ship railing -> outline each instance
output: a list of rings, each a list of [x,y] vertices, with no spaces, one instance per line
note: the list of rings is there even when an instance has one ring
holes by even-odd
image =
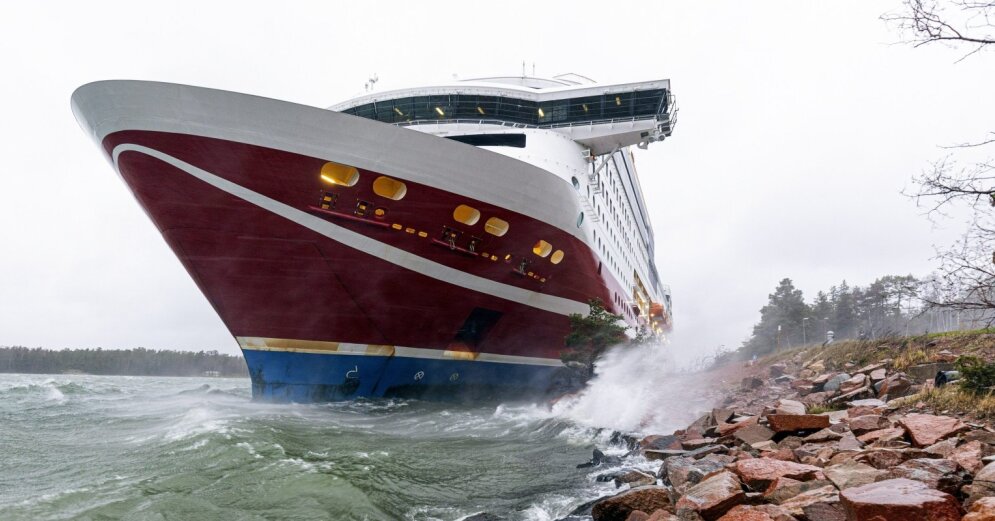
[[[399,126],[436,124],[464,124],[493,125],[514,128],[525,128],[544,129],[578,127],[652,120],[657,120],[661,125],[673,127],[673,117],[669,111],[665,114],[620,118],[597,119],[579,122],[555,123],[536,125],[493,119],[463,118],[441,119],[425,119],[396,122],[392,124]]]

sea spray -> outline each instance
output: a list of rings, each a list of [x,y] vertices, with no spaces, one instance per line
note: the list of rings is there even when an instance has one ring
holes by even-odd
[[[633,346],[620,346],[610,349],[596,365],[595,376],[584,390],[574,396],[562,399],[553,406],[553,412],[559,416],[584,425],[637,433],[667,433],[685,426],[695,419],[697,414],[708,408],[714,398],[713,383],[703,379],[701,375],[679,365],[675,356],[673,344],[645,343]]]

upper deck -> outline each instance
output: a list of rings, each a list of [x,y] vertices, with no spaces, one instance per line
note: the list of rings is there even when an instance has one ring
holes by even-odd
[[[518,127],[555,129],[591,149],[593,154],[604,154],[620,147],[659,141],[671,134],[676,107],[669,80],[661,80],[613,85],[579,84],[571,82],[530,78],[491,78],[437,86],[404,89],[367,94],[331,107],[338,111],[395,125],[414,125],[432,123],[471,123]]]

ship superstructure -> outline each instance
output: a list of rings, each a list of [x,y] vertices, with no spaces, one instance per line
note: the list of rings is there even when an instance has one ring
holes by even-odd
[[[487,78],[444,85],[368,93],[325,110],[229,92],[172,84],[126,81],[99,82],[81,87],[72,97],[77,119],[94,137],[241,346],[249,367],[255,397],[299,401],[342,399],[363,396],[412,396],[544,392],[556,380],[570,313],[587,313],[589,299],[598,298],[635,328],[661,333],[670,328],[671,299],[654,266],[654,240],[631,149],[665,139],[672,131],[675,107],[668,80],[604,86],[574,74],[552,78]]]

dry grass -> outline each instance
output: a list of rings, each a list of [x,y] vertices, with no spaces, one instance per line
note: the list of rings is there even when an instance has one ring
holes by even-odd
[[[967,414],[979,419],[990,419],[995,418],[995,395],[978,395],[962,390],[956,385],[949,385],[942,388],[930,389],[902,399],[900,403],[904,405],[911,405],[921,401],[938,413],[952,414]]]
[[[841,402],[830,404],[823,404],[813,405],[807,408],[807,414],[820,414],[828,412],[836,411],[845,409],[846,407],[845,403]]]
[[[896,355],[892,364],[894,368],[900,371],[904,371],[909,367],[916,365],[930,362],[931,358],[931,353],[926,348],[921,348],[909,347]]]

